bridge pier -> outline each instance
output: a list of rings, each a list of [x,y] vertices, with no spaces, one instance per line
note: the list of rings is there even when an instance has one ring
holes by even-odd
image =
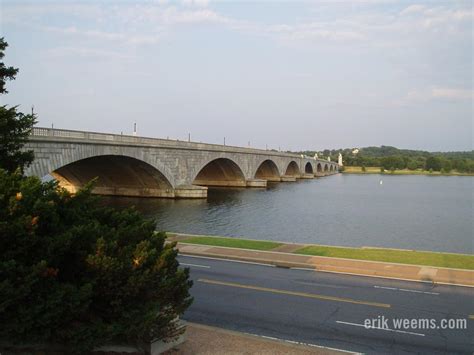
[[[312,179],[314,178],[314,174],[304,173],[306,174],[303,174],[298,178],[303,179]]]
[[[267,181],[268,182],[281,182],[282,180],[282,178],[278,176],[267,176],[262,178],[260,178]]]
[[[190,198],[194,199],[199,198],[207,198],[208,188],[206,187],[190,185],[182,185],[177,187],[174,191],[174,197],[177,198]]]
[[[267,187],[267,180],[261,179],[249,179],[245,182],[247,182],[247,187],[263,188]]]
[[[281,178],[281,182],[294,182],[296,181],[296,177],[294,176],[283,175]]]
[[[208,187],[246,187],[247,185],[246,181],[244,180],[238,180],[234,181],[226,180],[207,180],[203,181],[199,180],[194,180],[193,185]]]
[[[137,188],[117,187],[113,187],[97,186],[91,191],[95,194],[101,195],[116,196],[139,197],[167,198],[174,198],[175,196],[173,189],[169,189],[163,190],[164,189],[144,188]]]

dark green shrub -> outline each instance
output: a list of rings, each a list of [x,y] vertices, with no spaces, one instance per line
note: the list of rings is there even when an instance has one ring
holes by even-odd
[[[165,245],[165,233],[155,233],[153,221],[144,219],[137,211],[131,209],[119,211],[100,206],[97,197],[90,195],[90,186],[73,196],[53,183],[43,183],[37,178],[25,178],[19,173],[8,174],[0,168],[0,299],[0,342],[14,344],[34,343],[51,344],[64,344],[73,351],[88,351],[99,345],[116,341],[137,344],[157,339],[167,339],[174,334],[176,324],[172,321],[184,312],[192,301],[188,291],[192,284],[187,270],[178,268],[176,244]]]

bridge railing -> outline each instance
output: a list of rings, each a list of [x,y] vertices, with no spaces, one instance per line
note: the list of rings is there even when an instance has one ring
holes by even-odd
[[[63,130],[47,128],[38,127],[34,127],[31,134],[32,136],[51,137],[56,137],[71,138],[82,139],[116,141],[115,136],[117,135],[100,133],[68,130]],[[130,138],[136,138],[135,136]],[[126,135],[122,137],[127,137]]]
[[[114,142],[120,144],[135,144],[166,147],[190,149],[205,149],[231,151],[254,152],[259,154],[266,153],[264,154],[275,155],[296,156],[293,154],[252,148],[206,143],[191,142],[182,140],[165,139],[159,138],[141,137],[128,135],[81,131],[58,129],[39,127],[33,127],[31,134],[32,137],[37,137],[41,139],[46,138],[58,138],[88,141],[101,141]]]

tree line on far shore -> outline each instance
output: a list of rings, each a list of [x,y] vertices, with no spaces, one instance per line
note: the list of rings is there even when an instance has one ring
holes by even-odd
[[[344,166],[379,167],[387,170],[402,169],[416,170],[420,169],[447,172],[456,171],[462,173],[474,173],[474,151],[444,152],[430,152],[418,150],[399,149],[391,146],[382,146],[380,147],[368,147],[356,149],[352,148],[329,150],[324,150],[320,152],[311,151],[299,152],[311,156],[317,153],[319,157],[325,158],[330,157],[332,161],[337,161],[339,153],[342,153]]]

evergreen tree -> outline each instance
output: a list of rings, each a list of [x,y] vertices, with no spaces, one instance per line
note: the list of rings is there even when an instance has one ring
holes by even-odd
[[[10,66],[11,67],[6,67],[4,63],[0,61],[0,94],[8,93],[8,92],[5,87],[6,83],[6,80],[14,80],[17,73],[18,73],[18,69]],[[4,52],[7,47],[8,47],[8,43],[4,41],[4,37],[0,38],[0,60],[2,60],[4,56]]]
[[[21,149],[26,142],[36,119],[33,115],[26,115],[17,111],[17,107],[0,106],[0,168],[13,172],[18,169],[23,172],[24,168],[28,166],[33,160],[34,156],[32,151],[22,151]],[[14,80],[17,73],[18,69],[11,67],[6,67],[4,63],[0,62],[0,94],[8,93],[5,86],[7,80]],[[4,51],[8,45],[4,38],[0,38],[0,60],[4,58]]]

